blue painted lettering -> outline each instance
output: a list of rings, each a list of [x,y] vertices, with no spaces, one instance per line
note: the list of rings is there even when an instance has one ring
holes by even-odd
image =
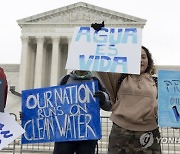
[[[174,106],[172,107],[176,120],[179,121],[180,117],[179,113],[176,106]]]
[[[75,41],[79,41],[82,35],[84,38],[84,40],[85,38],[87,42],[88,42],[92,41],[90,39],[90,27],[80,27],[80,29],[76,37]]]
[[[117,37],[115,41],[115,36],[114,32],[115,34],[115,29],[113,28],[111,29],[110,30],[109,43],[114,44],[119,44],[121,41],[122,33],[122,29],[118,29]]]
[[[107,28],[103,28],[99,31],[95,31],[93,38],[93,41],[97,43],[107,43],[107,41],[108,37],[106,33],[108,32],[108,29]],[[98,34],[103,32],[104,30],[105,34]]]
[[[113,60],[108,56],[97,56],[91,55],[90,54],[89,59],[85,60],[85,55],[81,55],[79,56],[80,60],[79,59],[80,63],[80,69],[83,70],[101,71],[107,72],[105,71],[111,72],[115,72],[118,66],[120,66],[123,72],[126,73],[127,71],[127,57],[114,57]]]
[[[76,42],[80,41],[80,39],[86,40],[87,42],[91,42],[107,44],[107,43],[114,44],[126,43],[131,40],[132,40],[131,42],[135,44],[136,42],[137,44],[137,29],[135,28],[109,28],[111,29],[105,28],[104,27],[99,31],[95,31],[93,36],[90,33],[90,27],[80,27],[80,28],[75,39]]]
[[[125,32],[122,39],[122,43],[127,43],[128,41],[129,36],[132,37],[132,43],[137,43],[137,29],[135,28],[127,28],[126,27]]]
[[[180,91],[180,80],[179,79],[175,79],[173,80],[164,80],[164,82],[166,85],[166,89],[168,93],[170,92],[179,93]]]
[[[97,44],[96,51],[96,55],[104,55],[105,53],[99,51],[103,51],[105,49],[103,47],[107,46],[104,44]]]
[[[105,50],[105,51],[107,50],[110,51],[106,54],[109,56],[114,56],[118,55],[118,51],[114,44],[110,44],[107,48],[106,44],[97,44],[96,52],[95,55],[104,56],[105,54],[106,53],[101,51]]]
[[[3,138],[9,138],[13,136],[13,134],[9,132],[11,131],[4,129],[3,128],[5,125],[2,123],[0,123],[0,134],[4,135],[3,136]],[[1,138],[0,136],[0,144],[1,142],[2,136]]]
[[[106,54],[110,56],[114,56],[118,55],[118,51],[114,44],[110,44],[108,48],[110,52],[111,50],[112,52],[108,53]]]
[[[101,71],[105,72],[109,70],[111,66],[111,58],[107,56],[101,56],[99,68],[101,69]]]

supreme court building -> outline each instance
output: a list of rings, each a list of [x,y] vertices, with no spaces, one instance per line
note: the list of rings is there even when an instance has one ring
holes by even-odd
[[[91,26],[91,23],[102,23],[103,20],[106,27],[138,27],[143,28],[147,20],[136,17],[96,6],[82,2],[79,2],[74,4],[59,8],[18,20],[17,22],[21,29],[21,39],[22,43],[21,60],[20,64],[10,64],[0,65],[0,66],[4,68],[8,80],[9,88],[13,86],[15,87],[17,92],[21,93],[22,90],[36,88],[52,86],[57,85],[59,78],[67,73],[68,70],[65,70],[65,66],[68,53],[68,49],[70,44],[73,33],[75,27],[82,26]],[[8,112],[12,112],[16,114],[21,110],[21,98],[13,94],[9,90],[8,94],[7,107]]]
[[[22,46],[21,59],[19,79],[19,90],[49,86],[57,85],[59,78],[68,72],[65,70],[65,66],[69,47],[73,33],[75,27],[82,26],[91,26],[91,23],[102,23],[103,20],[106,27],[139,27],[143,28],[146,22],[146,20],[117,12],[96,6],[88,4],[83,2],[79,2],[68,6],[46,12],[22,19],[18,20],[18,24],[22,30],[21,38],[22,40]]]

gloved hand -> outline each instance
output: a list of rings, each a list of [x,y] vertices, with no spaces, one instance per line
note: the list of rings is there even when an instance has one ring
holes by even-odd
[[[100,102],[103,103],[105,100],[105,96],[103,92],[99,90],[96,92],[95,92],[93,96],[96,97],[98,97]]]

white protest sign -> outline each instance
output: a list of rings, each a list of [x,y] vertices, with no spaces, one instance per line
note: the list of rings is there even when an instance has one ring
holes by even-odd
[[[0,150],[5,147],[10,143],[13,141],[25,132],[24,130],[15,120],[9,113],[5,112],[4,113],[0,112]]]
[[[72,41],[69,48],[68,57],[66,65],[66,69],[75,70],[87,70],[91,71],[110,72],[118,72],[123,73],[140,74],[141,49],[142,33],[142,28],[107,28],[103,27],[100,31],[96,31],[90,27],[76,27],[73,36]]]

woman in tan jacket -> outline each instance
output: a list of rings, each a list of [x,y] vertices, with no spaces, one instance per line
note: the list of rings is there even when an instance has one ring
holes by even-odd
[[[122,85],[118,86],[118,82],[122,74],[118,73],[105,73],[99,72],[98,74],[100,78],[103,82],[111,96],[113,106],[112,107],[112,113],[110,118],[113,124],[109,138],[109,142],[108,151],[109,154],[160,154],[161,152],[160,144],[158,139],[160,136],[157,123],[156,121],[157,117],[157,87],[155,81],[152,76],[152,74],[154,67],[154,63],[151,55],[148,49],[142,46],[141,54],[141,58],[140,75],[128,74],[124,75],[127,76],[121,81],[119,81]]]

